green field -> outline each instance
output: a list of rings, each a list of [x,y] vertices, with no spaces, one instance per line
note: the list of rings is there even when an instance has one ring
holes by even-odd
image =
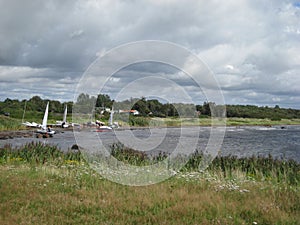
[[[300,165],[292,161],[278,161],[271,158],[259,158],[239,159],[232,157],[216,158],[208,169],[204,172],[197,171],[198,156],[192,157],[185,168],[173,177],[161,183],[142,187],[124,186],[106,180],[89,168],[79,153],[63,154],[54,147],[37,144],[30,144],[22,148],[12,150],[8,147],[0,150],[0,218],[1,224],[299,224],[300,204],[300,193],[299,189],[300,175]],[[124,154],[128,156],[123,158],[128,163],[137,162],[142,159],[132,151],[115,152],[115,156],[119,158]],[[139,160],[132,161],[133,157]]]
[[[300,125],[300,119],[289,119],[273,120],[269,119],[247,118],[213,118],[213,119],[209,117],[205,118],[178,118],[170,117],[166,118],[148,117],[136,117],[128,121],[132,123],[130,125],[127,120],[126,122],[119,122],[121,125],[126,126],[132,125],[135,126],[165,127],[167,126],[171,127],[174,126],[178,127],[183,126],[225,126],[223,125],[230,126],[264,126],[287,125]]]

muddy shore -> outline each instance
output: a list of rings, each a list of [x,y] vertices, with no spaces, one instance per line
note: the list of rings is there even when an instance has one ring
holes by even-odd
[[[34,131],[30,130],[23,130],[19,131],[4,131],[0,132],[0,140],[8,139],[19,138],[23,137],[26,138],[33,137],[34,133]]]
[[[37,128],[31,129],[30,128],[25,130],[9,131],[1,131],[0,134],[0,140],[10,139],[17,138],[30,138],[35,137],[36,131]],[[66,129],[59,128],[55,128],[56,133],[60,133],[66,131],[71,131],[74,129],[72,128],[64,128]]]

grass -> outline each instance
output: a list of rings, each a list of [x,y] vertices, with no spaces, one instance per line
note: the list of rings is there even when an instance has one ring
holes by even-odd
[[[123,186],[106,180],[89,168],[78,152],[63,153],[54,146],[32,143],[17,149],[13,149],[8,146],[0,150],[0,218],[1,224],[256,224],[299,224],[300,203],[299,180],[299,165],[293,161],[281,161],[271,158],[258,158],[240,159],[233,157],[222,157],[215,159],[206,172],[197,172],[197,164],[201,157],[200,153],[193,155],[185,168],[175,176],[163,182],[149,186],[139,187]],[[131,149],[124,149],[119,145],[112,148],[113,154],[132,164],[151,163],[150,159]]]
[[[253,126],[257,125],[264,126],[283,125],[299,125],[300,123],[300,119],[282,119],[278,120],[266,119],[245,118],[227,118],[227,122],[226,125],[231,126],[241,126],[246,125]]]
[[[207,169],[212,174],[225,179],[254,179],[257,181],[263,181],[267,180],[279,183],[285,183],[291,185],[300,185],[300,164],[293,160],[275,159],[270,155],[267,157],[257,157],[255,156],[243,158],[239,158],[236,156],[217,156],[212,162]],[[119,160],[129,164],[138,166],[149,165],[163,160],[167,158],[167,154],[161,153],[154,157],[152,156],[148,156],[145,152],[141,152],[124,146],[121,144],[113,144],[111,147],[112,151],[111,152],[112,156]],[[180,172],[186,173],[198,171],[198,167],[203,159],[203,156],[201,152],[196,152],[191,156],[190,156],[187,162]],[[182,156],[178,156],[178,162],[182,161]]]
[[[286,125],[300,125],[300,119],[286,119],[276,120],[266,119],[244,118],[232,118],[220,119],[216,118],[212,120],[210,117],[196,118],[182,118],[170,117],[166,118],[146,117],[132,117],[127,123],[123,121],[119,123],[125,126],[144,126],[163,127],[170,126],[168,127],[193,126],[202,126],[221,125],[221,126],[225,125],[225,120],[227,126],[265,126]]]
[[[0,131],[13,130],[19,130],[23,128],[24,130],[24,126],[21,124],[21,120],[12,118],[6,116],[0,115]]]

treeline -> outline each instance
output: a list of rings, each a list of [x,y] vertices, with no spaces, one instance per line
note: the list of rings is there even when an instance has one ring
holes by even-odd
[[[162,103],[155,99],[147,99],[143,97],[139,98],[133,98],[120,102],[116,102],[110,98],[110,96],[106,94],[100,94],[97,96],[92,96],[82,93],[78,97],[76,102],[62,102],[55,100],[42,99],[38,96],[35,96],[28,100],[24,100],[20,101],[16,99],[13,100],[8,98],[2,102],[0,100],[0,114],[8,114],[12,117],[21,119],[26,105],[26,117],[29,118],[33,117],[38,113],[42,114],[44,112],[47,102],[50,101],[49,109],[50,113],[59,116],[63,113],[66,104],[68,107],[68,113],[72,113],[73,105],[75,112],[83,113],[90,113],[93,111],[98,114],[107,108],[111,109],[114,106],[114,111],[121,110],[137,110],[140,116],[168,117],[189,116],[211,117],[211,108],[221,116],[247,118],[267,118],[274,120],[300,118],[300,110],[281,108],[277,105],[274,107],[270,107],[266,106],[262,107],[251,105],[226,105],[226,115],[221,115],[224,111],[224,107],[211,102],[205,102],[201,105],[178,103],[174,104],[166,103]]]
[[[13,118],[22,119],[25,110],[25,119],[28,120],[36,118],[38,116],[43,115],[46,107],[47,102],[49,102],[49,117],[57,118],[61,119],[60,117],[64,110],[66,104],[68,107],[68,112],[72,113],[73,102],[68,102],[60,103],[62,102],[56,100],[42,99],[38,96],[35,96],[28,100],[8,99],[10,98],[8,98],[3,101],[0,101],[0,114],[3,115],[8,115]]]
[[[260,107],[252,105],[226,105],[226,106],[227,117],[231,117],[252,118],[268,118],[272,120],[289,119],[293,119],[300,118],[300,110],[288,108],[281,108],[277,105],[274,107],[267,107],[269,106]]]
[[[179,116],[181,112],[192,115],[195,114],[196,109],[194,105],[188,104],[170,104],[168,103],[164,104],[154,99],[150,100],[146,100],[144,97],[140,98],[133,98],[120,102],[116,102],[110,98],[110,96],[105,94],[101,94],[96,97],[95,96],[91,96],[83,93],[79,95],[75,104],[75,112],[82,113],[89,113],[94,109],[96,113],[100,113],[103,109],[107,108],[112,109],[110,108],[114,107],[114,111],[125,110],[136,110],[139,112],[139,116],[144,116],[167,117],[171,116],[175,117]]]
[[[140,98],[132,98],[128,100],[121,102],[115,102],[107,95],[101,95],[97,97],[96,106],[98,107],[108,105],[110,108],[113,104],[115,108],[114,110],[123,109],[129,109],[127,106],[131,107],[130,109],[138,110],[141,116],[171,117],[184,116],[194,116],[195,114],[201,117],[211,117],[211,109],[215,110],[214,111],[214,115],[217,116],[236,117],[243,118],[267,118],[272,120],[289,119],[293,119],[300,118],[300,110],[296,109],[286,108],[281,108],[277,105],[274,107],[263,106],[247,105],[225,105],[225,106],[218,105],[212,102],[205,102],[201,105],[186,104],[180,103],[171,104],[169,103],[164,104],[155,99],[146,100],[144,97]],[[225,113],[224,106],[226,111],[226,115],[222,115],[224,111]]]

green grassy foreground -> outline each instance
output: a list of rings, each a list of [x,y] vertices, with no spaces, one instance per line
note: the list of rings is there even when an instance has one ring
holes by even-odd
[[[31,143],[19,149],[12,149],[8,146],[0,150],[0,218],[1,224],[299,224],[300,202],[299,184],[300,180],[300,165],[292,161],[280,161],[270,158],[260,158],[238,159],[234,157],[217,157],[206,172],[198,173],[196,165],[201,158],[199,154],[193,156],[184,168],[173,177],[161,183],[149,186],[139,187],[123,186],[106,180],[89,168],[79,153],[70,153],[64,154],[54,147],[40,144]],[[122,149],[118,146],[113,151],[114,156],[128,163],[135,164],[144,164],[139,160],[149,160],[134,150]]]

